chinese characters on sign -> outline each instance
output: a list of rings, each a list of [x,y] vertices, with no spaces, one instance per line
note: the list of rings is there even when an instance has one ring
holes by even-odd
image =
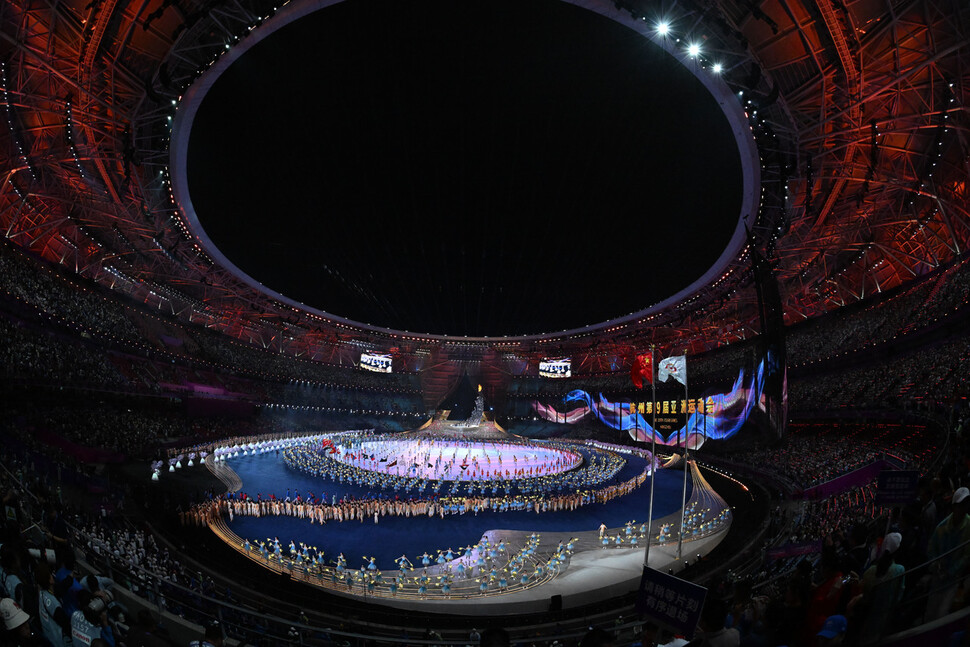
[[[714,405],[714,399],[709,397],[705,402],[705,398],[656,401],[656,402],[649,401],[636,403],[635,408],[637,412],[643,415],[648,415],[653,414],[656,409],[656,414],[676,414],[713,413]]]
[[[636,604],[637,611],[659,624],[667,627],[688,639],[692,638],[705,600],[707,589],[692,583],[648,567],[644,567]]]
[[[878,474],[877,492],[873,502],[878,506],[891,506],[900,505],[912,502],[917,499],[919,472],[915,470],[884,470]]]
[[[650,401],[630,403],[628,410],[632,413],[636,412],[645,417],[647,423],[653,424],[652,416],[656,415],[656,428],[661,431],[668,432],[681,428],[684,424],[684,415],[705,414],[714,414],[715,406],[714,399],[710,397],[706,398],[696,398]]]

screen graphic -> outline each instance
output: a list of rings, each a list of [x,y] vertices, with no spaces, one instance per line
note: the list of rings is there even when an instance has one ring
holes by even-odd
[[[539,372],[540,376],[550,378],[567,378],[571,377],[571,359],[567,358],[559,359],[545,359],[539,362]]]
[[[532,406],[539,416],[550,422],[573,424],[592,416],[613,429],[628,432],[632,438],[640,442],[656,442],[662,445],[679,445],[685,442],[692,448],[700,447],[706,440],[721,440],[735,436],[761,402],[765,381],[766,362],[762,360],[753,372],[742,368],[731,389],[727,392],[695,397],[680,397],[655,401],[619,402],[610,401],[601,393],[594,396],[583,390],[572,390],[564,397],[565,411],[559,412],[552,406],[533,401]],[[656,429],[651,425],[656,413]]]
[[[361,368],[375,372],[388,373],[392,373],[392,355],[386,354],[362,353],[360,359]]]

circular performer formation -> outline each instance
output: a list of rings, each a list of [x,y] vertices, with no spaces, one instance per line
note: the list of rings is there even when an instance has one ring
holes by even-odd
[[[363,596],[396,606],[417,608],[430,602],[444,603],[455,613],[499,613],[540,611],[552,595],[562,595],[567,607],[614,596],[618,584],[636,585],[643,562],[645,544],[651,542],[650,566],[676,569],[678,547],[690,555],[707,552],[724,536],[731,512],[691,463],[688,469],[660,469],[660,464],[684,465],[638,448],[587,441],[522,439],[493,428],[483,435],[480,428],[465,434],[456,429],[384,434],[361,430],[298,436],[243,439],[186,452],[170,460],[171,465],[198,458],[227,485],[228,492],[185,513],[185,523],[207,525],[230,546],[262,566],[340,595]],[[653,524],[647,524],[650,487],[654,490]]]
[[[391,439],[362,440],[339,449],[331,442],[323,449],[337,462],[363,470],[398,478],[415,478],[445,481],[507,481],[556,475],[579,466],[584,460],[579,453],[551,446],[545,446],[456,439],[429,439],[416,441]]]

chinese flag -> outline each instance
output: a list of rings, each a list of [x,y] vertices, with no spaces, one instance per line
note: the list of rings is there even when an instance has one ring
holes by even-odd
[[[649,354],[636,356],[632,364],[631,371],[631,379],[634,386],[638,389],[643,388],[643,384],[644,378],[648,383],[652,383],[653,375],[652,357]]]

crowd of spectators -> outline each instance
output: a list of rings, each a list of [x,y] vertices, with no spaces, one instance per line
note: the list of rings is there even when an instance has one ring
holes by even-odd
[[[970,338],[963,336],[947,339],[934,346],[920,348],[901,355],[881,355],[867,362],[816,373],[789,381],[789,399],[794,411],[820,411],[853,408],[886,409],[916,407],[923,403],[951,403],[964,400],[970,395],[970,384],[965,368],[970,357]]]
[[[970,293],[970,259],[963,259],[949,268],[924,278],[912,285],[789,328],[786,335],[786,348],[789,365],[796,368],[822,364],[872,349],[932,325],[964,308]],[[934,349],[915,352],[903,360],[876,354],[854,373],[839,366],[834,378],[817,379],[815,374],[805,381],[806,397],[792,398],[800,407],[833,400],[835,406],[886,403],[916,387],[910,396],[949,398],[967,395],[965,379],[950,380],[950,375],[968,355],[967,341],[959,338],[944,340]],[[509,414],[525,420],[529,414],[518,401],[538,400],[549,403],[559,401],[572,390],[581,389],[591,393],[609,393],[616,397],[642,395],[632,389],[628,375],[623,371],[600,375],[583,375],[566,381],[524,376],[514,378],[509,389]],[[692,384],[701,385],[731,382],[742,367],[751,367],[755,360],[755,344],[741,341],[720,349],[691,358],[689,375]]]
[[[47,264],[27,258],[25,254],[6,241],[0,244],[0,294],[10,301],[32,306],[42,312],[55,314],[67,321],[80,322],[89,327],[111,332],[115,336],[135,341],[142,340],[137,328],[125,314],[125,309],[118,300],[96,290],[91,289],[61,275]]]
[[[415,374],[376,374],[346,365],[340,366],[313,361],[231,338],[199,325],[191,325],[140,304],[129,303],[101,286],[85,283],[5,242],[0,248],[0,296],[5,314],[0,323],[17,343],[7,345],[9,374],[31,376],[58,382],[82,381],[103,388],[123,388],[155,391],[190,382],[213,383],[215,387],[256,393],[295,384],[409,396],[408,401],[420,402],[420,382]],[[89,354],[105,356],[105,351],[116,353],[115,368],[106,357],[90,359]],[[96,375],[87,367],[93,360],[103,366]],[[74,370],[74,362],[83,365]]]
[[[970,394],[970,377],[964,369],[970,359],[970,341],[963,332],[934,334],[921,343],[900,346],[906,335],[926,334],[927,328],[965,309],[970,287],[970,260],[964,259],[945,271],[927,277],[915,285],[789,328],[785,340],[790,371],[789,400],[795,411],[820,411],[851,408],[903,408],[966,399]],[[578,388],[591,393],[607,393],[614,397],[642,397],[643,392],[633,391],[625,371],[607,375],[581,376],[566,381],[523,377],[512,380],[507,415],[520,421],[535,417],[528,404],[535,399],[544,403],[560,403],[569,392]],[[697,385],[734,380],[741,368],[753,365],[755,346],[750,343],[735,343],[726,348],[691,358],[689,366],[690,383]],[[884,347],[889,341],[895,345],[889,351]]]
[[[946,538],[938,529],[952,510],[967,512],[970,496],[960,490],[968,482],[966,429],[961,426],[943,465],[924,474],[918,502],[894,510],[876,506],[874,484],[848,490],[826,499],[791,503],[789,531],[782,536],[787,544],[818,542],[819,550],[810,557],[787,561],[787,570],[768,569],[739,579],[718,580],[711,585],[712,608],[720,609],[720,617],[744,645],[811,645],[829,617],[843,616],[848,638],[860,645],[890,630],[911,626],[959,607],[965,601],[950,596],[950,579],[937,586],[940,572],[921,566],[927,559],[942,556]],[[4,568],[34,583],[20,590],[21,605],[33,624],[34,642],[14,638],[14,644],[36,644],[43,631],[39,607],[30,603],[29,596],[40,596],[41,582],[54,573],[53,595],[69,619],[79,607],[81,623],[88,600],[76,601],[78,587],[101,588],[105,614],[88,614],[84,621],[94,625],[102,635],[126,644],[130,632],[147,632],[164,643],[165,633],[152,616],[132,617],[107,594],[118,585],[171,613],[204,623],[210,615],[205,598],[239,603],[233,591],[190,566],[150,534],[127,524],[118,514],[65,514],[61,495],[49,487],[53,480],[34,471],[36,467],[5,452],[0,458],[0,491],[17,514],[6,520],[4,542],[19,556],[16,565],[5,557]],[[787,447],[757,449],[732,458],[777,466],[802,488],[816,482],[819,471],[828,479],[869,459],[907,449],[896,443],[916,444],[899,428],[867,433],[861,428],[844,433],[831,430],[829,438],[817,428],[795,430]],[[90,585],[74,568],[71,545],[86,554],[91,564],[111,563],[114,582],[94,579]],[[231,626],[242,637],[266,632],[257,617],[239,618]],[[45,533],[27,533],[32,540],[30,547],[11,538],[40,517]],[[963,575],[970,563],[970,548],[965,558],[944,568],[946,573]],[[811,469],[787,470],[803,450],[810,455]],[[881,451],[859,445],[860,437],[883,439]],[[896,456],[921,470],[926,468],[917,455]],[[717,622],[708,619],[707,632],[719,631]],[[54,562],[43,567],[49,556]]]
[[[885,423],[829,423],[792,424],[781,444],[759,445],[731,454],[733,461],[759,466],[763,470],[773,472],[793,485],[795,489],[803,490],[845,474],[888,456],[897,463],[911,465],[915,468],[923,466],[938,453],[940,439],[934,438],[924,425]]]
[[[181,446],[239,435],[251,435],[281,433],[309,433],[347,429],[363,422],[386,431],[402,431],[415,428],[415,419],[395,417],[385,412],[357,413],[275,407],[262,407],[256,415],[190,417],[178,398],[138,397],[122,394],[104,394],[91,398],[90,394],[55,391],[42,397],[25,391],[21,400],[5,408],[5,418],[16,426],[11,432],[24,437],[42,437],[46,442],[63,445],[77,457],[86,458],[91,450],[97,453],[99,460],[118,460],[157,457],[159,448]]]
[[[108,399],[87,401],[66,397],[63,402],[23,402],[6,412],[18,424],[18,434],[42,436],[54,443],[62,439],[78,446],[118,453],[118,458],[142,456],[168,441],[190,435],[186,420],[177,402],[156,400],[147,403]]]
[[[915,311],[912,323],[914,327],[929,325],[962,308],[970,301],[970,259],[964,258],[948,268],[925,303]]]
[[[826,619],[836,615],[844,619],[847,644],[870,644],[885,635],[941,617],[970,603],[957,593],[970,570],[970,518],[964,519],[970,504],[968,461],[970,444],[965,423],[961,421],[941,464],[933,467],[929,459],[942,457],[938,451],[903,454],[899,450],[927,443],[925,438],[908,438],[898,431],[881,435],[888,443],[880,453],[904,460],[900,466],[920,471],[918,499],[895,507],[879,505],[876,481],[844,490],[826,498],[794,501],[779,506],[774,515],[788,528],[779,538],[779,555],[773,558],[769,546],[761,568],[725,585],[724,595],[735,595],[729,622],[739,629],[742,645],[811,645]],[[859,459],[874,458],[871,447],[856,451],[857,439],[840,433],[831,439],[840,451],[848,454],[847,463],[825,449],[832,441],[817,444],[807,454],[815,470],[787,469],[787,464],[798,456],[788,454],[797,441],[780,450],[762,449],[732,458],[758,461],[759,466],[773,463],[793,479],[795,487],[807,488],[821,479],[832,479],[842,470],[852,468]],[[788,557],[785,548],[801,547],[795,554],[809,553],[802,557]]]
[[[909,334],[927,328],[965,308],[970,288],[970,259],[963,258],[952,266],[922,278],[915,283],[877,296],[870,300],[836,310],[826,315],[802,323],[789,329],[786,341],[789,362],[792,367],[804,366],[897,341]]]
[[[141,304],[127,303],[101,286],[87,285],[5,243],[0,250],[0,297],[5,304],[0,330],[10,342],[3,349],[3,378],[10,380],[40,380],[51,384],[80,385],[88,389],[187,394],[198,388],[209,388],[228,396],[293,407],[311,406],[346,413],[365,411],[415,416],[426,411],[417,374],[378,375],[347,366],[331,365],[275,351],[184,322]],[[849,352],[865,351],[961,309],[970,281],[970,262],[964,260],[943,272],[927,277],[910,287],[790,328],[787,340],[789,359],[794,366],[812,366],[812,373],[791,378],[792,407],[801,411],[831,408],[888,407],[911,403],[967,397],[967,376],[959,369],[970,356],[970,343],[965,336],[946,338],[895,354],[874,351],[848,368],[837,363]],[[625,371],[561,380],[522,378],[512,379],[506,416],[519,421],[532,418],[529,401],[557,402],[575,388],[616,397],[643,395],[633,391]],[[697,385],[733,379],[735,371],[754,362],[755,344],[742,342],[691,359],[691,383]],[[818,362],[829,359],[828,369]]]
[[[74,445],[131,455],[154,453],[160,445],[230,436],[361,427],[407,428],[391,415],[423,413],[420,382],[415,374],[379,375],[268,350],[118,299],[103,287],[84,284],[6,244],[0,246],[0,336],[0,376],[7,385],[36,388],[31,398],[5,410],[4,437],[30,444],[44,437],[53,473],[8,453],[1,455],[0,486],[5,510],[0,566],[21,583],[4,592],[20,604],[33,634],[7,633],[12,644],[41,645],[41,636],[74,628],[110,645],[151,646],[150,636],[165,640],[152,617],[130,618],[110,594],[110,586],[123,586],[172,612],[201,619],[180,595],[169,595],[159,583],[232,602],[234,594],[189,567],[148,533],[111,514],[74,514],[69,532],[59,483],[86,483],[87,503],[102,511],[122,509],[124,494],[105,490],[95,467],[77,467]],[[877,506],[875,481],[827,497],[789,502],[778,518],[788,520],[780,541],[788,545],[819,542],[809,558],[787,558],[738,580],[714,585],[714,599],[733,598],[723,617],[747,645],[809,645],[831,617],[844,618],[848,637],[859,642],[945,614],[968,601],[956,594],[955,579],[970,574],[970,555],[961,542],[970,541],[968,447],[966,422],[959,420],[943,464],[931,466],[942,444],[925,429],[895,425],[864,425],[806,429],[795,426],[784,443],[737,452],[731,459],[760,467],[801,491],[887,456],[922,473],[919,501],[894,509]],[[932,333],[939,321],[963,312],[970,290],[970,262],[964,261],[897,292],[789,329],[788,350],[796,368],[811,368],[790,380],[790,401],[795,412],[899,408],[917,402],[962,402],[970,393],[966,368],[970,363],[970,340],[963,331]],[[632,392],[626,371],[566,380],[515,378],[509,400],[559,400],[574,388],[620,395]],[[742,343],[692,359],[692,383],[730,379],[753,358],[754,344]],[[191,417],[182,405],[195,384],[210,388],[222,396],[260,403],[259,413],[242,417]],[[128,568],[123,581],[85,580],[74,569],[74,547]],[[537,422],[517,430],[539,436],[560,435],[554,424]],[[885,352],[883,345],[921,335],[926,341]],[[579,426],[565,435],[595,436],[596,430]],[[22,615],[10,610],[8,617],[21,621],[13,629],[25,627]]]
[[[0,316],[0,334],[5,342],[0,348],[0,376],[7,380],[36,381],[73,385],[95,385],[108,389],[126,387],[127,381],[117,370],[103,350],[87,343],[74,341],[57,334],[47,334]]]
[[[952,494],[966,483],[966,442],[962,434],[958,434],[943,466],[925,475],[923,499],[915,506],[894,511],[875,506],[873,484],[849,490],[828,499],[796,503],[791,509],[792,531],[784,535],[785,543],[819,541],[820,551],[809,559],[795,561],[787,571],[765,570],[741,581],[715,584],[716,599],[731,599],[723,617],[747,644],[813,645],[812,637],[831,614],[845,616],[849,635],[858,640],[875,636],[885,629],[917,624],[930,615],[948,611],[954,603],[926,582],[918,567],[925,559],[941,554],[934,551],[933,532],[953,505]],[[69,542],[87,553],[112,561],[117,586],[122,586],[173,613],[202,621],[207,616],[187,601],[193,593],[232,602],[234,593],[193,569],[142,530],[136,530],[111,514],[71,517],[79,532],[69,533]],[[804,489],[822,477],[831,478],[879,456],[891,454],[906,464],[925,470],[935,439],[909,437],[905,425],[864,426],[845,428],[795,427],[786,446],[758,448],[733,456],[734,460],[774,467]],[[59,528],[59,496],[48,488],[53,479],[32,475],[33,466],[10,459],[9,455],[0,458],[10,471],[28,484],[29,491],[41,493],[38,502],[25,505],[34,519],[38,510],[48,511],[44,524],[48,529]],[[873,614],[883,606],[872,601],[885,592],[874,584],[881,579],[890,583],[900,567],[917,575],[911,583],[908,575],[901,593],[889,594],[890,604],[902,599],[907,605],[892,622]],[[115,639],[124,641],[136,618],[117,616],[103,618]],[[22,560],[24,577],[44,576],[37,556]],[[70,557],[60,548],[51,569],[56,573],[70,571]],[[58,547],[57,539],[45,535],[38,539],[37,548]],[[236,631],[259,626],[255,618],[239,618]],[[52,592],[64,606],[63,587],[55,582]],[[891,560],[881,556],[896,541]],[[926,454],[910,452],[910,448],[927,446]],[[162,634],[152,621],[151,635]],[[9,478],[1,491],[10,493]],[[53,536],[59,537],[66,531],[54,530]],[[28,603],[25,612],[34,618]],[[268,423],[275,428],[282,419]],[[907,596],[921,596],[914,603]]]

